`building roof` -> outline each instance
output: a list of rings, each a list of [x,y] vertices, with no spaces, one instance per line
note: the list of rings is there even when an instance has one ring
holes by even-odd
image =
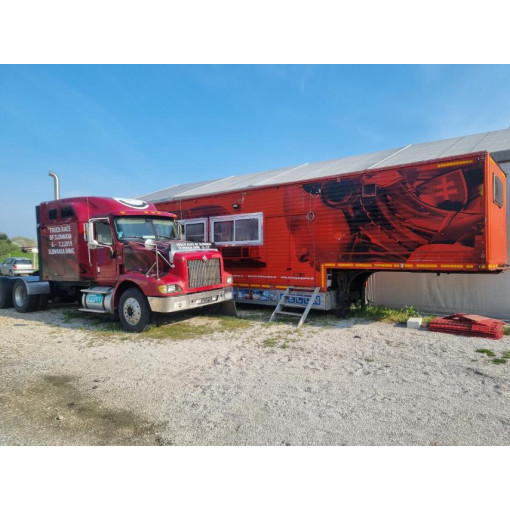
[[[309,179],[335,176],[359,171],[400,165],[487,150],[498,163],[510,161],[510,128],[507,129],[412,145],[365,154],[340,158],[323,162],[305,163],[295,166],[253,173],[174,186],[138,197],[143,200],[157,203],[220,193],[300,181]]]

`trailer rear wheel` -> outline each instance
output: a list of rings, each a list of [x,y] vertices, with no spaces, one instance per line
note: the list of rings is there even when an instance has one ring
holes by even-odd
[[[129,288],[122,294],[120,298],[118,311],[120,320],[124,328],[129,332],[134,332],[136,333],[144,331],[149,325],[151,316],[151,311],[147,300],[143,293],[138,288]]]
[[[12,287],[8,281],[0,278],[0,309],[8,308],[12,307]]]
[[[12,294],[12,300],[15,308],[17,312],[22,313],[26,313],[35,310],[38,304],[39,296],[37,295],[29,295],[26,286],[24,282],[19,280],[14,283]]]

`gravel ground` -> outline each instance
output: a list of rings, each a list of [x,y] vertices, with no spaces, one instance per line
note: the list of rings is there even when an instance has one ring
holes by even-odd
[[[243,328],[222,329],[222,320],[213,316],[162,318],[157,321],[160,338],[100,330],[89,317],[83,318],[67,306],[21,316],[12,310],[0,310],[0,445],[510,445],[510,364],[494,364],[488,356],[475,352],[481,348],[491,349],[499,356],[510,349],[510,336],[500,341],[443,334],[357,319],[339,321],[329,316],[314,315],[309,324],[298,330],[291,323],[267,323],[269,310],[241,309]],[[180,340],[160,333],[184,326],[192,337]]]

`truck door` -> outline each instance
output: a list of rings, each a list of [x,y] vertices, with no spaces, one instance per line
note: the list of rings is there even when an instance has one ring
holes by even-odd
[[[95,280],[99,282],[114,281],[117,279],[117,260],[114,248],[114,244],[111,226],[109,220],[105,219],[94,221],[94,239],[99,243],[91,252],[91,261],[94,268]]]

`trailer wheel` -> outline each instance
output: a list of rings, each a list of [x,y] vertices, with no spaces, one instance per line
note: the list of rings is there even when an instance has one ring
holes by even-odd
[[[151,311],[147,300],[143,293],[138,288],[129,288],[122,294],[120,298],[118,311],[120,320],[124,328],[129,332],[134,332],[136,333],[144,331],[149,325],[151,316]]]
[[[6,280],[0,279],[0,309],[8,308],[12,307],[12,288],[10,284]]]
[[[12,294],[12,300],[15,308],[17,312],[21,313],[25,313],[30,312],[36,309],[38,303],[39,297],[38,295],[29,295],[25,284],[23,281],[19,280],[14,283]]]

